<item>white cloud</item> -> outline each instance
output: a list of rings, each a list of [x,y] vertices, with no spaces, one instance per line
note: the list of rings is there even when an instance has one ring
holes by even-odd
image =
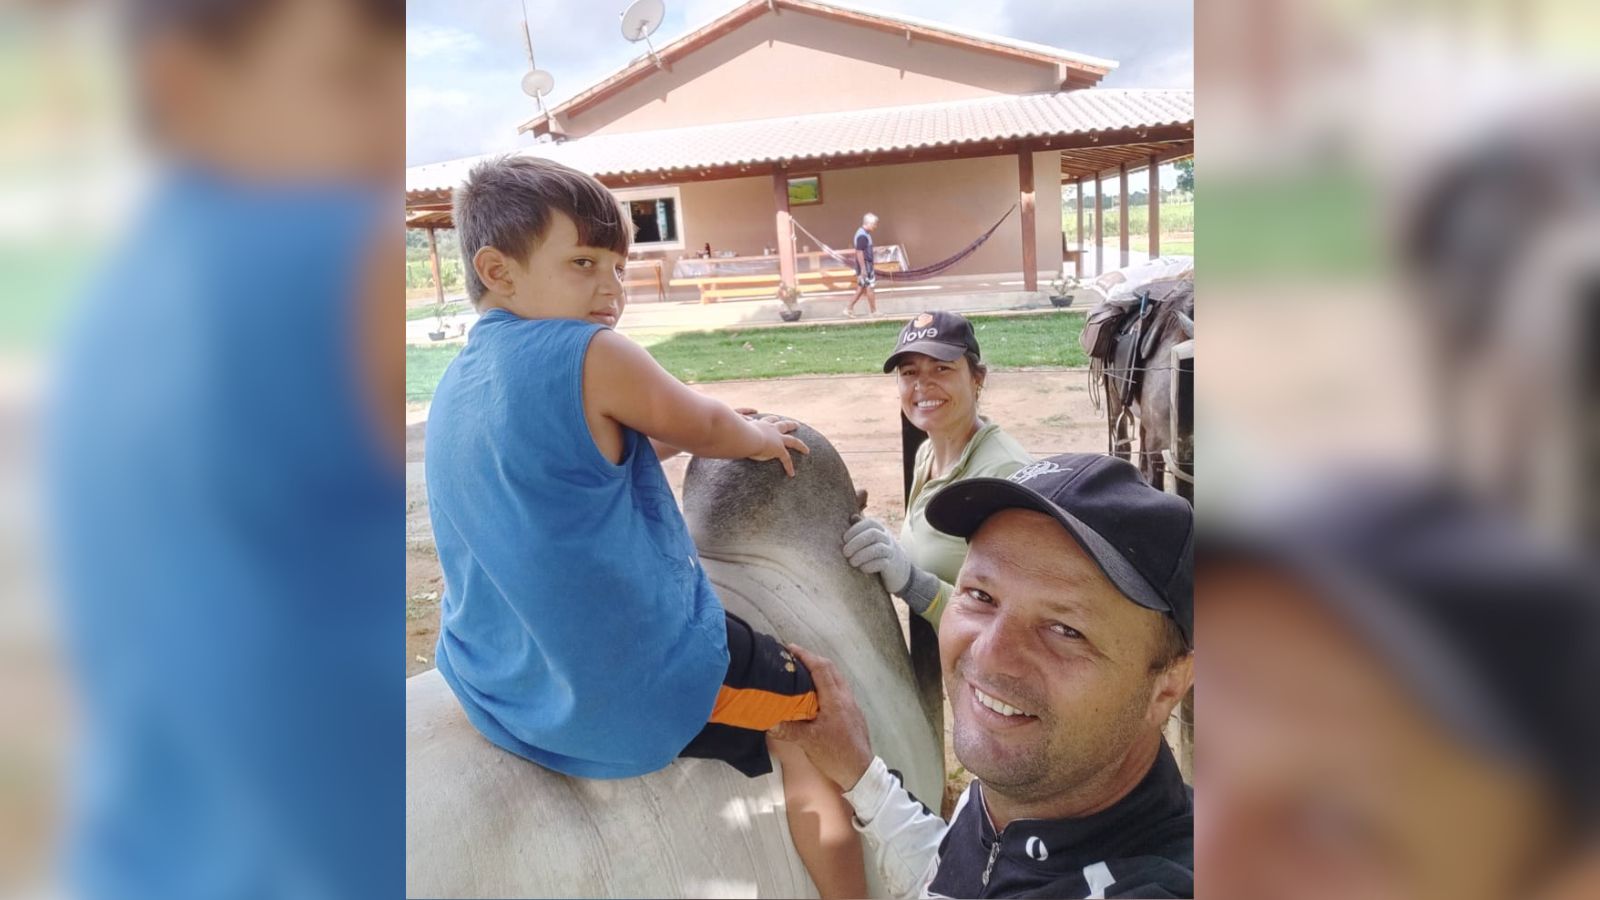
[[[407,166],[416,165],[481,154],[511,150],[528,142],[527,138],[516,133],[516,126],[526,119],[522,109],[510,107],[483,93],[462,89],[415,87],[407,92]]]
[[[408,24],[406,32],[406,44],[408,57],[423,59],[439,57],[463,57],[475,52],[483,46],[478,37],[458,28],[425,24]]]

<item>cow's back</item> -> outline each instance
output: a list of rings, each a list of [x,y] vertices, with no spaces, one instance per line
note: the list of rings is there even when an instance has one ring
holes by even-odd
[[[407,895],[415,897],[619,896],[694,897],[813,897],[817,894],[789,839],[779,773],[751,780],[721,762],[684,759],[648,776],[612,781],[573,779],[550,771],[495,747],[474,730],[436,669],[407,680]]]

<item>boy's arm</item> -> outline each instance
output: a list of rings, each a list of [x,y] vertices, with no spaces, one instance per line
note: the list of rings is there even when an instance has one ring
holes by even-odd
[[[586,413],[598,413],[649,437],[659,456],[663,448],[714,458],[777,458],[792,476],[794,467],[787,450],[809,452],[805,445],[773,424],[751,420],[719,401],[695,392],[668,373],[638,344],[610,330],[601,330],[591,341],[586,356],[583,379],[583,397]]]
[[[662,441],[651,438],[651,444],[659,459],[664,460],[671,458],[685,451],[681,448],[672,446]],[[746,407],[736,407],[734,411],[747,418],[756,417],[758,413],[757,409]],[[777,417],[770,417],[768,421],[778,421]]]

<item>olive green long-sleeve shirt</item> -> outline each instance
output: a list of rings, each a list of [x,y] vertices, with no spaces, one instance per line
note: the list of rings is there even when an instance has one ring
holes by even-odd
[[[913,566],[936,576],[939,582],[937,594],[921,614],[937,626],[967,551],[967,543],[964,539],[939,532],[926,521],[926,508],[932,498],[952,482],[977,477],[1007,477],[1034,460],[1020,444],[997,425],[980,420],[981,424],[950,471],[937,478],[930,478],[933,457],[931,441],[922,443],[914,461],[914,478],[899,539]]]

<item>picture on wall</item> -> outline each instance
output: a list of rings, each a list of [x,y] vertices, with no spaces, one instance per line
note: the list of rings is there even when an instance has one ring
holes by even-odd
[[[817,204],[822,203],[822,194],[820,180],[820,175],[808,175],[787,178],[788,201],[791,206]]]

